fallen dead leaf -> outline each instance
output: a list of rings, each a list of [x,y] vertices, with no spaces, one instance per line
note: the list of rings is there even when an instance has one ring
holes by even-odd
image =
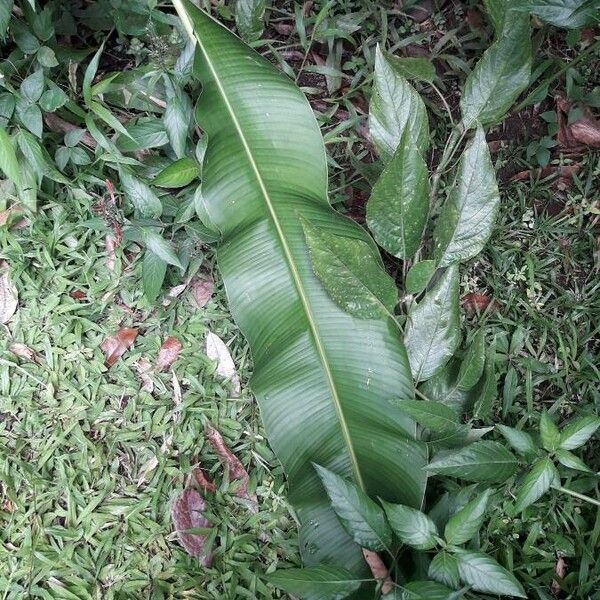
[[[109,271],[114,271],[116,263],[116,256],[115,251],[116,245],[115,240],[112,235],[106,235],[105,239],[106,261],[106,266]]]
[[[217,361],[217,366],[216,373],[222,378],[231,382],[232,388],[232,397],[238,397],[241,392],[241,387],[240,380],[230,353],[226,345],[216,334],[209,332],[206,339],[206,353],[209,359]]]
[[[171,366],[178,358],[182,348],[182,343],[176,338],[170,335],[161,346],[159,352],[156,362],[155,368],[158,372]]]
[[[210,492],[216,492],[216,486],[212,482],[208,480],[202,469],[199,467],[195,467],[192,472],[192,476],[197,484],[202,490]]]
[[[0,323],[4,324],[8,323],[16,311],[18,306],[18,297],[17,290],[11,280],[8,272],[0,273]]]
[[[9,351],[16,356],[35,363],[39,363],[39,358],[35,352],[31,348],[24,344],[20,343],[12,343],[8,348]]]
[[[556,187],[563,192],[571,186],[573,179],[573,175],[577,174],[581,169],[581,165],[574,164],[572,165],[564,165],[560,166],[550,165],[537,169],[520,171],[511,177],[511,181],[528,181],[532,178],[545,178],[555,174],[559,176],[555,180]]]
[[[76,300],[83,300],[87,299],[87,296],[85,292],[81,290],[74,290],[69,293],[70,297]]]
[[[557,126],[557,140],[561,148],[575,152],[581,151],[587,147],[600,148],[600,120],[596,119],[588,107],[583,107],[583,115],[572,123],[568,123],[567,115],[571,107],[571,103],[564,95],[557,95],[556,100]]]
[[[13,216],[21,213],[22,211],[17,207],[13,206],[1,211],[0,212],[0,226],[6,225]]]
[[[3,500],[0,510],[4,511],[2,512],[13,513],[14,511],[14,505],[12,501],[7,498]]]
[[[186,488],[176,499],[172,506],[171,512],[172,518],[180,543],[189,555],[198,558],[203,566],[210,566],[212,559],[212,555],[205,550],[205,545],[207,536],[196,533],[188,533],[187,530],[212,527],[210,523],[203,514],[206,509],[206,504],[199,492],[191,488]]]
[[[152,371],[152,366],[150,362],[145,357],[141,357],[134,363],[134,367],[137,373],[142,384],[141,389],[149,393],[152,393],[154,389],[154,383],[150,375]]]
[[[555,568],[555,573],[561,581],[566,575],[567,571],[565,562],[562,556],[559,556],[556,563]],[[553,578],[551,585],[551,591],[554,595],[558,596],[562,590],[560,582],[554,579]]]
[[[220,433],[213,427],[208,423],[205,428],[208,442],[214,450],[222,464],[228,468],[230,480],[240,482],[235,492],[236,496],[247,501],[248,509],[254,513],[258,512],[258,502],[256,494],[248,492],[249,477],[248,473],[242,464],[226,445]]]
[[[491,298],[487,294],[479,293],[468,293],[461,299],[461,303],[466,312],[470,315],[483,312],[487,308],[491,301]]]
[[[363,555],[375,579],[382,583],[381,591],[383,595],[392,591],[394,584],[388,569],[381,558],[376,552],[363,548],[362,549]]]
[[[194,278],[190,284],[190,290],[195,305],[199,308],[203,308],[208,302],[212,296],[214,291],[214,281],[209,275],[205,278]]]
[[[587,146],[595,148],[600,148],[600,121],[591,116],[583,116],[583,117],[575,121],[571,124],[569,126],[572,137],[578,142]]]
[[[108,367],[112,366],[133,344],[138,334],[138,330],[134,328],[123,328],[118,331],[116,335],[106,338],[100,346],[105,355],[105,362]]]

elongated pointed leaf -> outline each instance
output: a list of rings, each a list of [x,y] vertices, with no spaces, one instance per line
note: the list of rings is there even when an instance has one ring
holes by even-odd
[[[561,441],[561,435],[558,428],[551,418],[547,411],[544,411],[541,416],[540,421],[540,436],[543,447],[549,451],[553,451],[558,447]]]
[[[428,573],[429,577],[442,584],[455,588],[459,587],[460,581],[458,567],[458,562],[455,556],[447,552],[442,551],[433,558],[429,566]]]
[[[579,457],[567,450],[561,449],[556,450],[556,457],[562,465],[572,469],[581,471],[586,472],[591,472],[591,470]]]
[[[160,187],[177,188],[186,186],[199,176],[200,172],[200,166],[196,161],[188,157],[184,157],[171,164],[161,171],[152,182],[155,185]]]
[[[159,198],[149,186],[129,172],[122,170],[120,176],[121,186],[127,198],[139,213],[142,217],[156,218],[160,216],[162,212],[162,204]]]
[[[471,540],[478,532],[483,521],[489,498],[492,493],[489,489],[468,503],[451,517],[445,527],[444,536],[448,543],[454,545],[461,545]]]
[[[396,151],[405,130],[409,139],[415,144],[419,152],[423,154],[429,144],[429,130],[427,114],[424,103],[416,91],[405,78],[386,57],[381,50],[377,48],[375,62],[374,84],[369,109],[369,125],[372,138],[384,162],[389,162]]]
[[[527,457],[535,454],[537,448],[531,435],[524,431],[513,428],[500,424],[495,427],[504,437],[511,446],[513,448],[520,454]]]
[[[484,125],[495,123],[503,118],[515,100],[529,83],[532,62],[529,17],[511,10],[506,16],[498,14],[497,19],[503,18],[502,30],[497,39],[484,53],[467,79],[460,104],[463,122],[467,129],[475,127],[477,124]]]
[[[262,34],[264,26],[265,0],[237,0],[235,10],[235,19],[238,31],[243,39],[248,42],[252,42],[258,40]]]
[[[254,374],[251,385],[259,404],[270,443],[289,477],[289,498],[301,523],[301,549],[305,563],[313,565],[325,561],[363,575],[365,566],[360,547],[353,542],[338,520],[312,463],[319,464],[353,481],[370,495],[378,495],[389,501],[421,506],[425,482],[425,448],[414,440],[415,424],[388,401],[393,397],[412,398],[413,388],[406,352],[390,320],[355,318],[337,306],[314,274],[300,218],[335,234],[370,242],[363,229],[333,211],[327,199],[327,172],[323,141],[308,102],[292,82],[223,27],[186,0],[173,2],[197,40],[194,73],[201,80],[203,91],[197,107],[197,119],[209,138],[203,165],[202,202],[205,215],[212,228],[223,233],[216,257],[235,319],[249,343],[253,357]]]
[[[398,504],[393,504],[384,502],[383,505],[390,524],[393,530],[402,542],[416,549],[425,550],[433,548],[436,543],[436,537],[438,533],[435,523],[424,513],[414,508]]]
[[[439,583],[432,581],[412,581],[396,589],[391,594],[382,596],[382,600],[456,600],[462,597],[461,593],[455,593],[447,587]]]
[[[485,332],[481,329],[473,339],[461,363],[457,381],[457,387],[461,390],[468,390],[474,387],[481,377],[484,369],[485,361]]]
[[[467,427],[459,422],[457,413],[447,406],[441,403],[433,401],[413,400],[404,400],[399,403],[400,408],[422,426],[438,433],[454,435],[457,434],[465,434]]]
[[[458,267],[454,264],[446,270],[435,285],[418,304],[414,304],[409,311],[404,340],[408,353],[412,372],[416,381],[423,381],[429,379],[447,363],[454,353],[460,342],[460,330],[458,306],[459,283],[458,276]]]
[[[476,552],[461,552],[456,555],[458,560],[459,572],[461,579],[466,583],[472,586],[472,590],[501,595],[506,595],[526,598],[527,597],[521,585],[514,576],[492,558],[482,553]]]
[[[371,499],[355,484],[340,477],[331,471],[319,466],[315,466],[331,501],[333,508],[344,527],[356,542],[362,546],[372,550],[383,550],[391,547],[392,539],[392,532],[387,522],[383,508]]]
[[[483,129],[478,128],[472,141],[465,151],[461,159],[455,184],[439,215],[434,233],[435,253],[440,267],[467,260],[478,254],[483,248],[491,233],[493,224],[498,210],[500,198],[494,170],[491,160]]]
[[[575,449],[585,444],[600,427],[600,418],[593,415],[589,415],[574,419],[564,427],[560,433],[560,448],[567,450]]]
[[[410,269],[406,276],[405,285],[406,292],[409,294],[417,294],[421,292],[426,288],[436,269],[436,262],[433,260],[424,260],[414,264]]]
[[[6,129],[0,128],[0,170],[4,173],[6,177],[12,180],[15,184],[19,184],[20,180],[19,166],[17,160],[14,148],[11,139],[5,130]]]
[[[515,511],[520,512],[532,504],[547,492],[555,481],[558,480],[559,476],[555,466],[550,458],[546,457],[537,461],[522,481],[519,486],[515,503]]]
[[[476,400],[473,413],[474,417],[480,419],[484,419],[488,417],[493,407],[494,402],[497,397],[497,387],[495,362],[496,358],[496,342],[495,338],[487,350],[483,373],[479,381],[471,391]]]
[[[528,0],[517,5],[517,10],[526,11],[555,26],[572,29],[576,29],[590,25],[594,25],[598,23],[600,17],[598,13],[599,7],[597,0]]]
[[[367,223],[377,243],[392,255],[404,259],[412,258],[419,246],[427,222],[428,212],[428,174],[427,167],[413,139],[409,138],[409,133],[406,128],[399,145],[393,157],[375,184],[367,205]]]
[[[427,470],[437,473],[458,477],[469,481],[482,482],[503,482],[516,472],[517,462],[513,454],[500,443],[489,441],[479,441],[459,450],[452,452],[443,452],[436,456],[427,467]]]

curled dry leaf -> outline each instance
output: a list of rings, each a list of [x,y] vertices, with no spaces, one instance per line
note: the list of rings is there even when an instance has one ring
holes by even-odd
[[[152,367],[151,363],[145,358],[141,357],[134,363],[134,367],[142,384],[141,389],[149,393],[152,393],[154,389],[154,383],[151,377]]]
[[[112,366],[126,351],[134,342],[138,334],[138,330],[134,328],[123,328],[118,331],[116,335],[107,338],[101,343],[101,348],[105,355],[105,362],[108,367]]]
[[[195,482],[203,491],[214,492],[216,491],[216,487],[205,475],[203,470],[199,467],[195,467],[192,472],[192,475]]]
[[[392,591],[394,584],[392,579],[386,566],[378,553],[364,548],[362,550],[365,559],[375,579],[382,583],[381,591],[383,595]]]
[[[204,529],[212,527],[210,523],[204,516],[204,512],[206,508],[206,504],[199,492],[191,488],[186,488],[174,501],[171,512],[172,518],[179,540],[181,544],[188,554],[199,559],[202,565],[206,566],[210,566],[212,559],[211,554],[206,551],[205,547],[207,536],[196,533],[186,532],[189,530],[202,528]]]
[[[585,146],[595,148],[600,148],[600,121],[596,119],[588,107],[583,107],[583,116],[569,124],[566,114],[571,109],[571,104],[568,99],[563,96],[556,97],[557,117],[557,127],[558,125],[557,137],[559,144],[563,149],[576,151],[581,149]]]
[[[479,293],[468,293],[461,299],[461,303],[467,314],[471,315],[483,312],[487,308],[491,301],[491,298],[487,294]]]
[[[171,366],[178,358],[182,348],[182,343],[176,338],[170,335],[163,343],[160,348],[155,367],[156,370],[161,371]]]
[[[202,278],[194,278],[190,284],[190,290],[194,304],[199,308],[203,308],[211,298],[214,291],[214,280],[209,276]]]
[[[240,483],[235,492],[236,496],[247,501],[249,510],[254,513],[258,512],[258,503],[256,494],[248,492],[249,477],[248,473],[242,464],[226,445],[221,435],[215,428],[208,424],[205,428],[208,442],[214,450],[222,464],[228,468],[230,479]]]
[[[231,382],[232,388],[232,397],[238,397],[241,392],[241,387],[240,380],[230,353],[226,345],[216,334],[209,332],[206,339],[206,353],[209,359],[217,361],[217,367],[216,371],[219,376]]]
[[[39,357],[31,348],[24,344],[20,343],[14,343],[9,346],[8,350],[14,355],[24,359],[35,363],[39,363]]]
[[[561,581],[567,574],[566,564],[562,556],[559,556],[556,563],[555,568],[555,573]],[[554,579],[553,578],[551,585],[551,591],[554,595],[558,596],[562,590],[560,582]]]
[[[18,306],[18,296],[16,288],[11,280],[8,272],[0,273],[0,323],[4,324],[8,323],[16,311]]]

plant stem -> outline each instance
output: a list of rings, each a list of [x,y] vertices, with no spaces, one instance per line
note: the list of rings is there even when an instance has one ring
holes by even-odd
[[[585,495],[563,487],[557,487],[556,489],[559,491],[585,501],[596,506],[600,506],[600,500],[595,499]]]
[[[187,14],[186,10],[180,0],[172,0],[174,6],[182,23],[188,34],[194,45],[196,41],[193,25]]]
[[[429,205],[431,210],[435,201],[439,187],[441,176],[451,160],[462,138],[462,128],[459,126],[455,126],[452,130],[448,138],[440,161],[433,173],[431,180],[429,199]]]

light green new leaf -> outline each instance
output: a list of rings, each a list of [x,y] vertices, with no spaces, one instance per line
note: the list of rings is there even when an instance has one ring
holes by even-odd
[[[517,6],[515,10],[526,11],[555,26],[565,28],[576,29],[597,24],[600,20],[599,10],[600,6],[597,0],[526,0]]]
[[[435,523],[424,513],[411,507],[399,504],[393,504],[386,502],[382,502],[389,522],[394,532],[402,542],[416,549],[425,550],[433,548],[436,544],[436,538],[439,534]]]
[[[304,219],[302,223],[314,271],[333,300],[342,308],[352,315],[361,318],[384,318],[392,314],[398,300],[397,291],[394,281],[383,269],[371,245],[357,237],[345,237],[336,235],[333,231],[318,227]]]
[[[540,429],[540,436],[542,444],[545,450],[552,451],[559,447],[561,440],[561,435],[558,428],[551,418],[547,411],[544,411],[541,416],[539,425]]]
[[[472,141],[465,151],[461,159],[455,183],[438,217],[434,233],[435,255],[440,267],[467,260],[478,254],[483,248],[491,233],[493,224],[499,207],[500,197],[493,166],[483,129],[478,127]]]
[[[0,128],[0,169],[4,172],[5,176],[11,180],[17,185],[20,181],[20,177],[19,166],[11,139],[5,129]]]
[[[262,34],[264,26],[265,0],[237,0],[235,8],[235,20],[240,36],[247,42],[252,42],[258,40]]]
[[[485,52],[467,78],[460,104],[463,123],[468,130],[478,124],[485,125],[496,123],[502,119],[521,92],[529,85],[532,57],[529,18],[521,13],[512,12],[504,18],[503,27],[495,42]]]
[[[397,70],[378,47],[376,51],[375,63],[374,84],[369,109],[369,125],[372,138],[384,162],[389,162],[396,151],[405,130],[407,130],[407,137],[412,140],[419,152],[423,155],[429,144],[429,131],[427,114],[423,100],[402,74]]]
[[[442,551],[433,558],[429,566],[428,575],[431,579],[455,589],[460,586],[460,581],[458,567],[458,562],[455,556],[447,552]]]
[[[559,448],[556,452],[556,457],[561,464],[571,469],[577,470],[585,472],[591,472],[591,470],[579,457],[567,450],[561,449]]]
[[[362,265],[362,272],[381,267],[372,241],[360,226],[334,212],[327,199],[327,166],[323,140],[309,104],[297,87],[276,68],[189,1],[175,0],[175,5],[188,31],[196,37],[194,76],[199,79],[203,90],[197,105],[196,118],[207,137],[201,197],[204,223],[222,234],[215,254],[231,310],[252,351],[254,370],[251,386],[258,402],[270,444],[288,476],[289,497],[300,522],[300,548],[306,565],[326,563],[349,569],[356,578],[369,577],[361,549],[344,530],[312,464],[319,464],[350,480],[369,495],[420,507],[425,488],[425,445],[415,440],[416,424],[389,402],[391,398],[412,398],[414,390],[406,353],[390,318],[357,319],[336,305],[314,273],[301,219],[338,237],[360,240],[373,249]],[[374,588],[373,582],[360,592],[365,599]]]
[[[168,166],[159,173],[152,182],[155,186],[171,188],[178,188],[186,186],[199,176],[200,172],[200,166],[193,158],[185,157],[176,161]]]
[[[485,440],[476,442],[468,446],[452,452],[444,451],[435,456],[426,469],[435,473],[456,477],[470,481],[479,482],[503,482],[515,473],[517,468],[517,462],[515,456],[500,443]]]
[[[167,268],[167,262],[162,258],[147,248],[143,256],[142,270],[142,280],[145,297],[152,303],[157,299],[163,284]]]
[[[301,599],[314,600],[341,600],[347,597],[361,586],[362,581],[355,578],[352,573],[344,569],[327,565],[321,565],[300,569],[292,569],[280,570],[266,576],[266,580],[275,586]]]
[[[530,471],[519,485],[515,503],[515,511],[519,513],[532,504],[548,491],[555,481],[559,481],[559,477],[558,472],[551,459],[547,457],[538,460],[532,467]]]
[[[502,595],[515,596],[525,598],[527,597],[521,585],[514,576],[492,558],[482,553],[476,552],[461,552],[455,555],[457,556],[460,579],[471,586],[473,590],[488,593]]]
[[[480,379],[483,373],[485,361],[485,332],[482,328],[474,337],[461,363],[457,381],[457,387],[464,391],[472,389]]]
[[[123,168],[120,173],[120,178],[121,186],[127,198],[139,212],[141,216],[151,218],[158,218],[162,213],[162,204],[160,200],[148,185]]]
[[[413,139],[408,136],[409,132],[406,128],[392,159],[386,166],[374,186],[367,205],[367,223],[377,243],[392,255],[404,259],[412,258],[419,247],[427,221],[429,211],[428,198],[428,174],[427,167]]]
[[[567,450],[575,449],[585,444],[592,436],[600,426],[600,418],[593,415],[589,415],[574,419],[566,425],[560,433],[560,448]]]
[[[98,102],[90,99],[88,106],[91,110],[96,115],[113,129],[119,133],[127,137],[131,137],[129,133],[122,123],[104,106]]]
[[[531,435],[524,431],[509,427],[501,424],[497,424],[496,428],[504,437],[511,446],[513,448],[522,456],[529,457],[535,454],[537,450],[535,443]]]
[[[407,323],[405,329],[404,341],[408,354],[413,376],[416,381],[424,381],[431,377],[445,365],[452,356],[459,345],[461,337],[460,330],[458,299],[459,291],[459,284],[458,265],[453,265],[445,270],[434,286],[430,289],[419,303],[414,303],[409,310]]]
[[[375,502],[353,483],[320,466],[315,466],[331,501],[332,506],[345,529],[358,544],[369,549],[377,551],[390,548],[392,543],[392,532],[388,524],[382,507]]]
[[[451,517],[445,527],[444,536],[448,544],[455,545],[461,545],[471,540],[478,532],[483,521],[488,501],[492,491],[489,489],[468,503]]]
[[[92,101],[92,92],[91,90],[93,81],[99,65],[99,61],[104,49],[104,41],[94,55],[85,70],[82,85],[82,90],[85,102],[89,106]]]
[[[425,289],[432,277],[436,269],[436,262],[432,260],[422,260],[422,261],[415,263],[410,269],[407,274],[405,282],[406,293],[415,295],[420,293]]]

